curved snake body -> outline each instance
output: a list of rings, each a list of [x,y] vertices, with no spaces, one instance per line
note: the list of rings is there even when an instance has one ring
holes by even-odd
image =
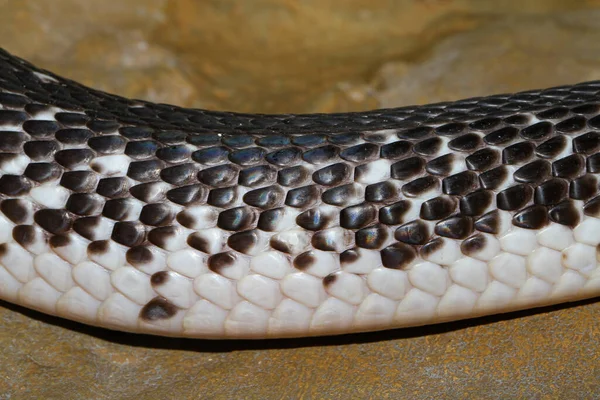
[[[127,99],[97,91],[39,69],[0,50],[0,299],[54,315],[112,329],[163,335],[208,338],[262,338],[335,334],[428,324],[592,297],[600,293],[597,247],[600,242],[600,82],[421,106],[343,114],[301,115],[254,115],[191,109]]]

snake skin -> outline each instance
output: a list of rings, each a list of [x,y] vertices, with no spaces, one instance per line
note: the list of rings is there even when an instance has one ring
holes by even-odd
[[[600,242],[600,82],[428,105],[343,114],[256,115],[188,109],[127,99],[97,91],[39,69],[0,50],[0,298],[61,317],[118,330],[203,338],[255,338],[335,334],[433,323],[592,297],[600,293],[597,247]]]

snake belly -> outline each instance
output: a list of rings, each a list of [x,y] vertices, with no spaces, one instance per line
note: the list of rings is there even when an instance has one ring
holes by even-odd
[[[40,69],[2,50],[0,54],[0,299],[76,321],[117,330],[197,338],[256,338],[325,335],[422,325],[593,297],[600,293],[597,247],[600,242],[600,82],[428,105],[343,114],[257,115],[191,109],[124,98],[91,89]]]

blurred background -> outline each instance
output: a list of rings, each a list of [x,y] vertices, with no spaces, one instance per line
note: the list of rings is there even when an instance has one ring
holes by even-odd
[[[250,112],[318,112],[351,111],[424,103],[551,86],[600,79],[600,0],[180,0],[37,0],[0,0],[0,46],[42,67],[93,87],[130,97],[194,107]],[[423,328],[333,338],[256,342],[214,342],[144,337],[84,327],[0,302],[0,399],[46,398],[51,399],[238,399],[316,399],[573,398],[597,398],[600,379],[600,305],[589,301],[574,308],[562,307]]]

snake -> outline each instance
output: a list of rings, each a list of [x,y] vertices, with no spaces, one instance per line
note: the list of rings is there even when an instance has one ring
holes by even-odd
[[[0,300],[81,323],[119,331],[204,339],[256,339],[333,335],[427,325],[587,299],[600,295],[600,81],[441,103],[349,113],[313,114],[249,114],[186,108],[125,98],[93,89],[37,67],[0,48]]]

